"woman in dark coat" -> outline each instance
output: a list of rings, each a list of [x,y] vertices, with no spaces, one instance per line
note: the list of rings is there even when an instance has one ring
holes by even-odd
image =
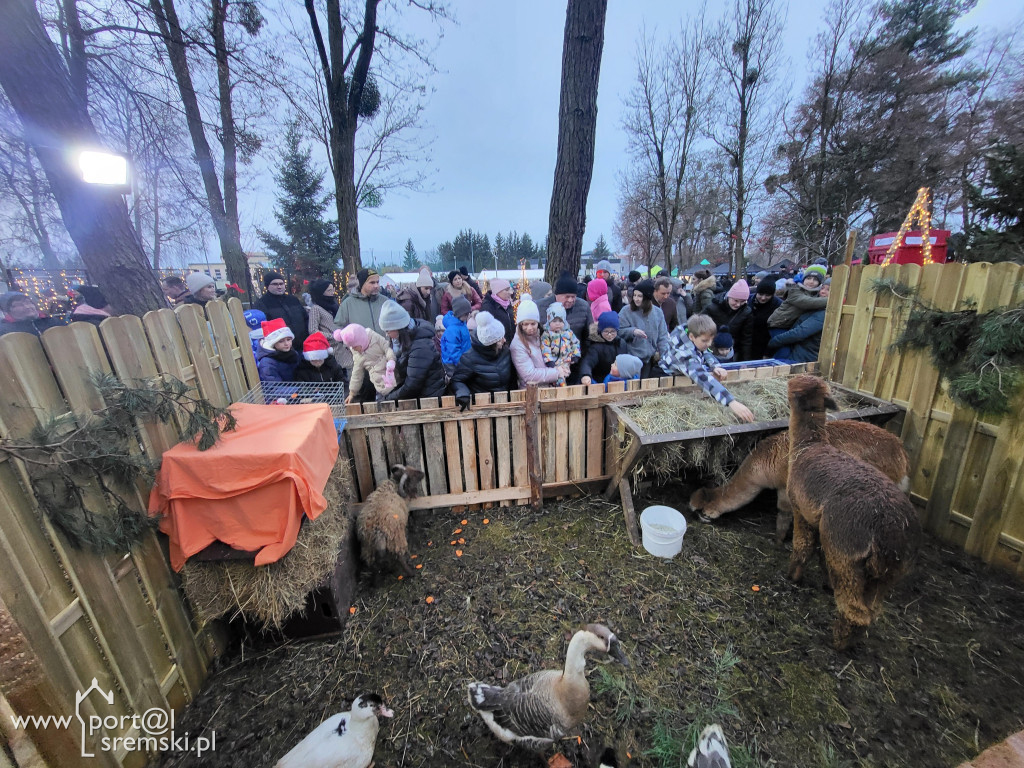
[[[736,281],[723,298],[713,300],[711,306],[706,309],[705,313],[714,320],[719,330],[728,329],[734,340],[735,361],[746,361],[752,359],[753,324],[751,310],[747,303],[750,296],[749,287],[744,279]]]
[[[284,320],[286,325],[295,333],[294,345],[300,348],[308,334],[308,318],[305,308],[299,299],[286,293],[287,287],[287,282],[284,276],[279,273],[271,271],[264,274],[263,283],[266,291],[260,300],[256,303],[255,308],[264,312],[268,320],[280,318]]]
[[[774,311],[781,306],[781,300],[775,296],[776,282],[771,276],[764,278],[758,283],[755,294],[750,297],[747,303],[751,310],[752,338],[751,359],[758,360],[766,356],[770,335],[768,320]]]
[[[490,282],[490,289],[482,301],[481,310],[488,312],[503,325],[505,333],[505,341],[506,345],[510,344],[515,332],[514,312],[511,299],[511,284],[507,280],[496,278]]]
[[[515,371],[509,349],[505,343],[504,329],[500,321],[486,311],[481,311],[476,318],[476,328],[472,335],[471,348],[460,359],[452,379],[452,384],[459,407],[463,411],[470,406],[473,395],[478,393],[508,391],[516,385]]]
[[[385,398],[392,401],[442,396],[447,388],[443,366],[435,342],[434,325],[425,321],[411,318],[408,312],[395,301],[387,301],[380,310],[379,325],[393,343],[397,341],[395,374],[397,385]]]

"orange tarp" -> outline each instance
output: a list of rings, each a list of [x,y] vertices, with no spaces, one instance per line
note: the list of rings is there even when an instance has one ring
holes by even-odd
[[[161,513],[160,530],[169,535],[171,565],[178,572],[186,559],[218,540],[242,551],[259,551],[254,561],[257,566],[277,561],[295,545],[303,514],[314,520],[327,507],[322,492],[338,456],[338,439],[330,408],[324,404],[296,405],[272,405],[236,404],[230,408],[237,421],[237,429],[223,434],[217,445],[201,453],[194,445],[181,443],[164,453],[158,478],[150,497],[149,510]]]

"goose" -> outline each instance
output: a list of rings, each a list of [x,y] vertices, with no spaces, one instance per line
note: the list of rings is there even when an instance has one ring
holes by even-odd
[[[379,727],[378,717],[392,718],[394,712],[387,708],[378,694],[368,693],[355,698],[350,711],[335,714],[324,721],[275,764],[275,768],[370,768]]]
[[[590,624],[574,634],[569,644],[563,670],[545,670],[528,675],[503,688],[479,682],[469,683],[467,701],[502,742],[540,751],[569,734],[585,717],[589,701],[590,689],[584,672],[587,651],[602,651],[624,665],[630,666],[621,649],[618,638],[603,624]]]
[[[704,728],[695,747],[690,753],[687,764],[688,768],[732,768],[725,738],[721,727],[715,723]]]

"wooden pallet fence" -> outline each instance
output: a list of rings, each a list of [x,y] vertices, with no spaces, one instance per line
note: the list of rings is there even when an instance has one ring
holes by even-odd
[[[1024,300],[1024,267],[1008,263],[912,265],[836,267],[821,347],[820,363],[832,380],[907,407],[900,434],[911,460],[911,494],[929,531],[994,565],[1024,577],[1024,473],[1019,446],[1024,438],[1024,398],[1018,397],[1007,417],[979,416],[974,410],[956,405],[948,395],[947,386],[925,351],[900,351],[892,347],[909,313],[910,304],[891,291],[872,292],[872,287],[878,279],[888,279],[915,289],[920,299],[933,308],[952,311],[974,307],[981,312],[1008,306],[1019,306]]]
[[[195,626],[155,534],[150,535],[130,554],[103,556],[73,548],[39,511],[23,465],[5,455],[0,455],[0,585],[0,699],[15,715],[74,715],[75,692],[87,690],[94,677],[102,691],[114,691],[110,707],[97,694],[83,701],[83,714],[130,716],[150,709],[179,710],[198,693],[217,648],[213,637]],[[21,333],[0,336],[0,436],[23,437],[44,419],[70,412],[83,418],[103,405],[93,376],[114,373],[126,381],[169,373],[216,403],[225,405],[241,398],[258,377],[239,301],[211,302],[204,311],[196,305],[107,319],[99,327],[78,323],[46,331],[41,339]],[[46,766],[144,766],[151,757],[142,751],[92,749],[96,758],[82,758],[80,736],[73,731],[29,731],[4,735],[29,744]],[[139,423],[139,447],[155,460],[178,440],[172,425]],[[140,736],[126,717],[125,726],[102,730],[106,737]],[[144,510],[148,487],[125,497]],[[82,488],[88,499],[102,504],[98,488]]]

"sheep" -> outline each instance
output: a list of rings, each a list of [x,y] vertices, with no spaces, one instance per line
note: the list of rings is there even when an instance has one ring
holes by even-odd
[[[689,501],[690,510],[698,511],[702,520],[710,521],[750,503],[762,490],[771,489],[777,490],[776,542],[781,545],[792,528],[793,516],[786,489],[789,466],[789,436],[786,431],[762,440],[745,459],[729,482],[719,488],[700,488],[692,494]],[[897,436],[871,423],[849,420],[827,422],[826,430],[828,441],[831,445],[876,467],[906,491],[909,486],[909,459]]]
[[[366,499],[357,517],[357,532],[362,559],[369,568],[377,570],[400,570],[406,575],[413,576],[415,572],[408,556],[408,546],[406,532],[409,514],[409,500],[417,495],[417,488],[424,475],[419,469],[398,464],[391,467],[391,477],[371,493]]]
[[[837,408],[824,381],[811,375],[798,375],[789,380],[790,428],[790,451],[787,487],[794,518],[793,546],[787,577],[798,584],[819,536],[828,576],[834,592],[838,615],[833,626],[833,646],[840,651],[849,647],[855,629],[864,630],[878,616],[884,596],[913,567],[922,535],[919,519],[907,495],[879,469],[830,445],[825,424],[825,407]]]

